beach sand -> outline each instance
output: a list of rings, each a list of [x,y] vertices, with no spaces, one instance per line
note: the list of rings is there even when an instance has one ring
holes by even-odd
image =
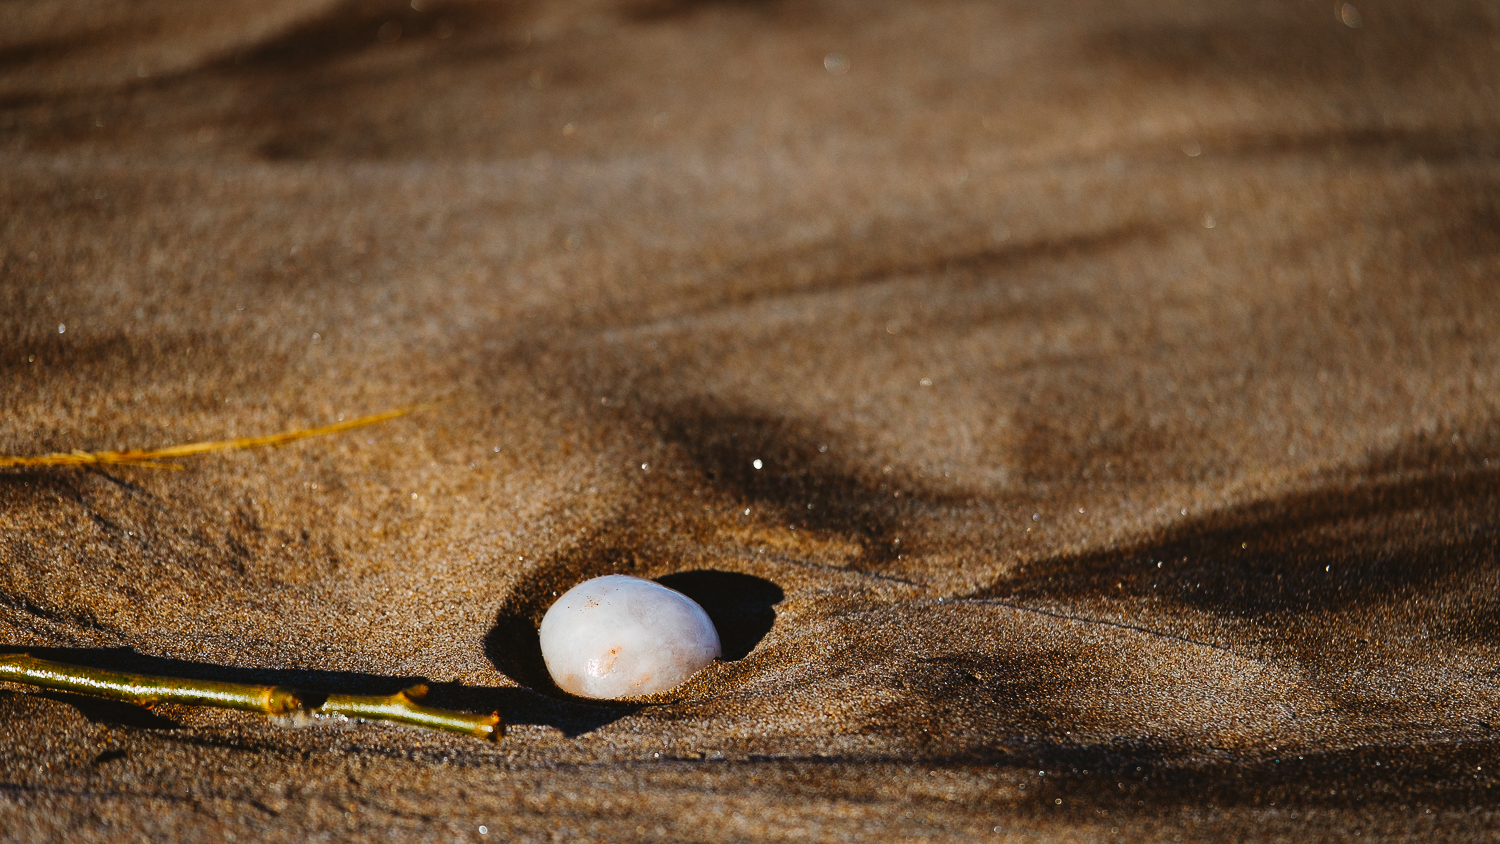
[[[706,2],[212,2],[34,0],[0,10],[0,455],[136,448],[275,433],[420,404],[419,413],[337,436],[182,461],[184,468],[17,469],[0,473],[0,645],[90,666],[375,695],[427,678],[435,704],[504,716],[509,732],[499,744],[381,724],[279,724],[258,716],[169,706],[147,709],[14,685],[0,687],[0,838],[7,840],[835,840],[992,841],[1474,840],[1497,835],[1500,645],[1500,10],[1488,2]],[[608,572],[656,578],[701,600],[719,626],[726,657],[671,694],[623,704],[580,701],[555,690],[541,665],[535,627],[556,593]]]

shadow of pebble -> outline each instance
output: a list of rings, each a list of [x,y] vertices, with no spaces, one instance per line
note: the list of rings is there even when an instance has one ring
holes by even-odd
[[[695,570],[656,577],[656,582],[687,595],[703,607],[719,632],[724,661],[736,661],[748,655],[772,627],[775,620],[774,606],[784,598],[783,590],[768,580],[747,574],[709,570]]]

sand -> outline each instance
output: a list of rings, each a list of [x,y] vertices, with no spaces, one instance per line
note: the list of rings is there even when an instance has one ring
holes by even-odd
[[[439,705],[503,714],[510,728],[500,744],[385,725],[278,723],[247,714],[109,703],[15,686],[0,687],[0,839],[20,841],[217,840],[1473,840],[1498,834],[1500,583],[1500,12],[1488,2],[774,2],[275,2],[29,1],[0,9],[0,454],[136,448],[273,433],[424,403],[422,412],[335,437],[184,461],[185,469],[51,469],[0,473],[0,644],[99,667],[383,695],[425,677]],[[555,593],[608,572],[652,577],[701,600],[719,626],[726,658],[677,691],[623,705],[568,699],[546,679],[535,629]]]

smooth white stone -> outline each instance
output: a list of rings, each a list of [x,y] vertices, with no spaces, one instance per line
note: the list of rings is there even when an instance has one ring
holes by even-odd
[[[683,594],[655,582],[620,574],[589,579],[566,592],[549,608],[538,630],[544,663],[558,688],[581,697],[608,699],[649,695],[676,687],[721,655],[721,644],[715,626],[701,606]]]

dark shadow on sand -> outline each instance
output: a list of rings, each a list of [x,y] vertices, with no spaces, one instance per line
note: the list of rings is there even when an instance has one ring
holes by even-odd
[[[762,578],[740,573],[708,570],[693,570],[655,578],[659,583],[687,595],[703,607],[713,622],[721,640],[722,658],[726,661],[736,661],[748,655],[772,627],[776,617],[774,606],[784,598],[783,589]]]

